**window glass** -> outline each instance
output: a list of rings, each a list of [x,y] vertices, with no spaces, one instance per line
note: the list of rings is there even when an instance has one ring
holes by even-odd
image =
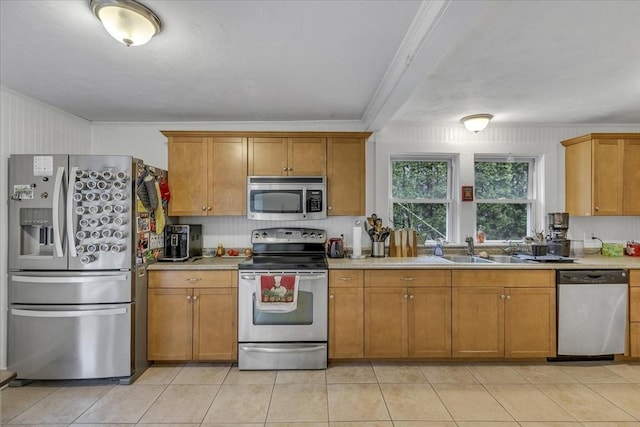
[[[534,159],[527,159],[512,161],[506,159],[492,160],[476,159],[475,167],[476,224],[484,230],[487,240],[518,240],[527,235],[530,228],[534,200],[532,180]]]
[[[393,225],[394,229],[407,228],[412,228],[417,230],[421,240],[435,240],[439,238],[446,239],[449,220],[451,202],[450,198],[451,160],[410,159],[392,159],[391,166],[391,210],[393,217]]]

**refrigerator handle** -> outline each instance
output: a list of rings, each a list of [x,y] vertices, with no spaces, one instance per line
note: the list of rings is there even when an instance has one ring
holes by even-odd
[[[54,184],[53,201],[53,212],[52,212],[54,240],[55,255],[58,257],[64,257],[62,242],[62,235],[60,231],[59,215],[60,215],[59,204],[63,191],[65,167],[58,167],[57,170]]]
[[[73,215],[73,198],[71,194],[67,194],[67,201],[66,207],[67,211],[66,213],[67,225],[67,234],[69,250],[70,256],[74,258],[78,256],[75,246],[74,238]],[[79,168],[75,166],[71,168],[69,176],[69,184],[68,186],[69,192],[72,192],[74,188],[74,182],[72,182],[76,176],[76,172]]]

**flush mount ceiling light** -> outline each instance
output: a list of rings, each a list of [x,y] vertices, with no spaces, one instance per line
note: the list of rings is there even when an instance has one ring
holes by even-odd
[[[477,133],[485,129],[494,115],[488,114],[474,114],[462,118],[461,121],[464,125],[466,129],[472,132]]]
[[[100,20],[107,31],[110,35],[120,42],[128,46],[138,46],[147,43],[152,37],[160,32],[161,28],[161,22],[157,15],[151,10],[143,5],[133,0],[91,0],[90,6],[95,16]]]

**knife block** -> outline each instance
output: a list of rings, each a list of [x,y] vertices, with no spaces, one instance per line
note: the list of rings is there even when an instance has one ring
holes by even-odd
[[[389,253],[389,257],[417,257],[417,234],[416,230],[406,229],[408,230],[398,230],[391,232],[390,237]],[[402,244],[401,237],[401,232],[407,232],[407,237],[404,247]],[[408,233],[412,233],[412,239],[409,239]],[[412,245],[408,245],[410,240],[412,241]]]

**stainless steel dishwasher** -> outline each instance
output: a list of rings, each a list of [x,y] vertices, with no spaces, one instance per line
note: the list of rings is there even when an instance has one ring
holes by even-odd
[[[626,270],[559,270],[557,274],[558,320],[558,356],[602,356],[624,353],[627,333],[628,277]]]

